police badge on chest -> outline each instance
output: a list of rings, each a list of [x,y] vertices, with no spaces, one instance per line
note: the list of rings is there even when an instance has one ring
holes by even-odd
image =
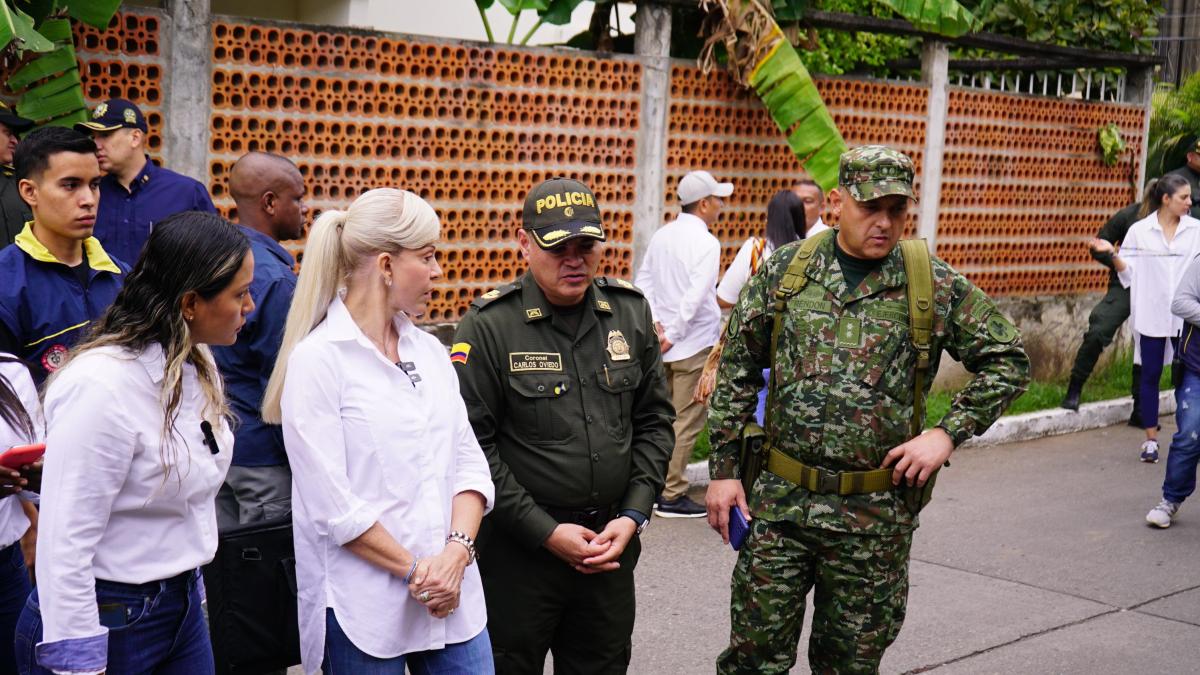
[[[608,333],[606,349],[611,360],[616,361],[621,361],[630,360],[629,346],[625,338],[620,330],[613,330]]]

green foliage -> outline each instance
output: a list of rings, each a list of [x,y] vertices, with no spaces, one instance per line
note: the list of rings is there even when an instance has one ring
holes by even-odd
[[[829,29],[817,29],[807,32],[807,43],[799,45],[800,58],[811,73],[838,75],[854,72],[883,76],[890,74],[884,65],[891,60],[915,57],[919,51],[919,44],[915,38],[862,32],[853,33]],[[876,0],[814,0],[812,8],[824,11],[888,18],[893,16],[892,10]]]
[[[1101,127],[1098,131],[1098,142],[1101,149],[1103,160],[1107,166],[1113,166],[1118,162],[1121,155],[1125,152],[1127,145],[1122,137],[1119,129],[1115,123],[1111,122]]]
[[[1121,52],[1148,53],[1154,51],[1150,38],[1158,34],[1158,17],[1164,12],[1163,3],[1144,0],[964,0],[964,4],[974,9],[985,31],[1025,38],[1032,41]]]
[[[539,27],[547,23],[554,25],[564,25],[568,23],[574,10],[581,4],[583,0],[474,0],[489,40],[495,42],[495,37],[485,11],[497,1],[512,15],[513,19],[506,43],[513,44],[517,26],[523,12],[527,10],[535,11],[539,19],[520,41],[522,45],[526,44]]]
[[[817,183],[826,191],[836,188],[839,157],[846,149],[846,145],[812,80],[793,47],[782,39],[778,48],[756,67],[750,83],[765,105],[782,132],[792,134],[787,138],[789,147]]]
[[[1147,180],[1160,176],[1166,172],[1183,165],[1186,161],[1187,150],[1195,143],[1200,127],[1200,72],[1192,74],[1178,89],[1170,85],[1161,84],[1156,88],[1152,100],[1152,111],[1150,120],[1146,175]]]
[[[954,0],[771,0],[781,26],[786,28],[802,20],[803,12],[809,9],[882,18],[895,18],[899,15],[930,31],[951,35],[974,23],[974,30],[1018,37],[1033,41],[1121,52],[1149,53],[1154,50],[1150,38],[1158,35],[1157,22],[1163,11],[1162,3],[1143,0]],[[801,58],[811,72],[834,75],[848,73],[895,76],[884,67],[888,61],[919,58],[919,42],[913,38],[818,29],[800,35]],[[944,16],[952,30],[939,26],[936,20],[922,20],[921,16]],[[981,50],[954,50],[955,57],[984,55]]]
[[[970,31],[975,23],[975,17],[964,7],[955,0],[879,0],[915,26],[923,30],[951,37],[958,37]]]
[[[73,44],[69,16],[101,29],[107,26],[120,4],[120,0],[0,0],[0,46],[10,58],[22,59],[30,52],[46,54],[21,65],[6,83],[9,91],[21,94],[16,107],[18,114],[42,124],[70,125],[86,119],[86,107]]]

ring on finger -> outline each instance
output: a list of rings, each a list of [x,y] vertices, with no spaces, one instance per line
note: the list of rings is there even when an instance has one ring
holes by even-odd
[[[423,591],[419,594],[418,599],[422,602],[428,602],[430,598],[430,594],[429,591]]]

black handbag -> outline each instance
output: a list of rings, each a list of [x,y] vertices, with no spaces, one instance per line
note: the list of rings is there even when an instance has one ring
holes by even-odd
[[[211,636],[217,675],[248,675],[280,670],[301,663],[297,617],[297,591],[291,514],[281,518],[242,525],[220,532],[218,549],[214,560],[203,568]]]

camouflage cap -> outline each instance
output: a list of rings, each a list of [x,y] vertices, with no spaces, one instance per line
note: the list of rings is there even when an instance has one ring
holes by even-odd
[[[916,197],[913,191],[914,167],[911,159],[906,155],[889,147],[878,145],[856,147],[842,154],[840,158],[839,175],[839,186],[844,187],[855,200],[860,202],[867,201],[890,195],[903,195],[915,201]]]

